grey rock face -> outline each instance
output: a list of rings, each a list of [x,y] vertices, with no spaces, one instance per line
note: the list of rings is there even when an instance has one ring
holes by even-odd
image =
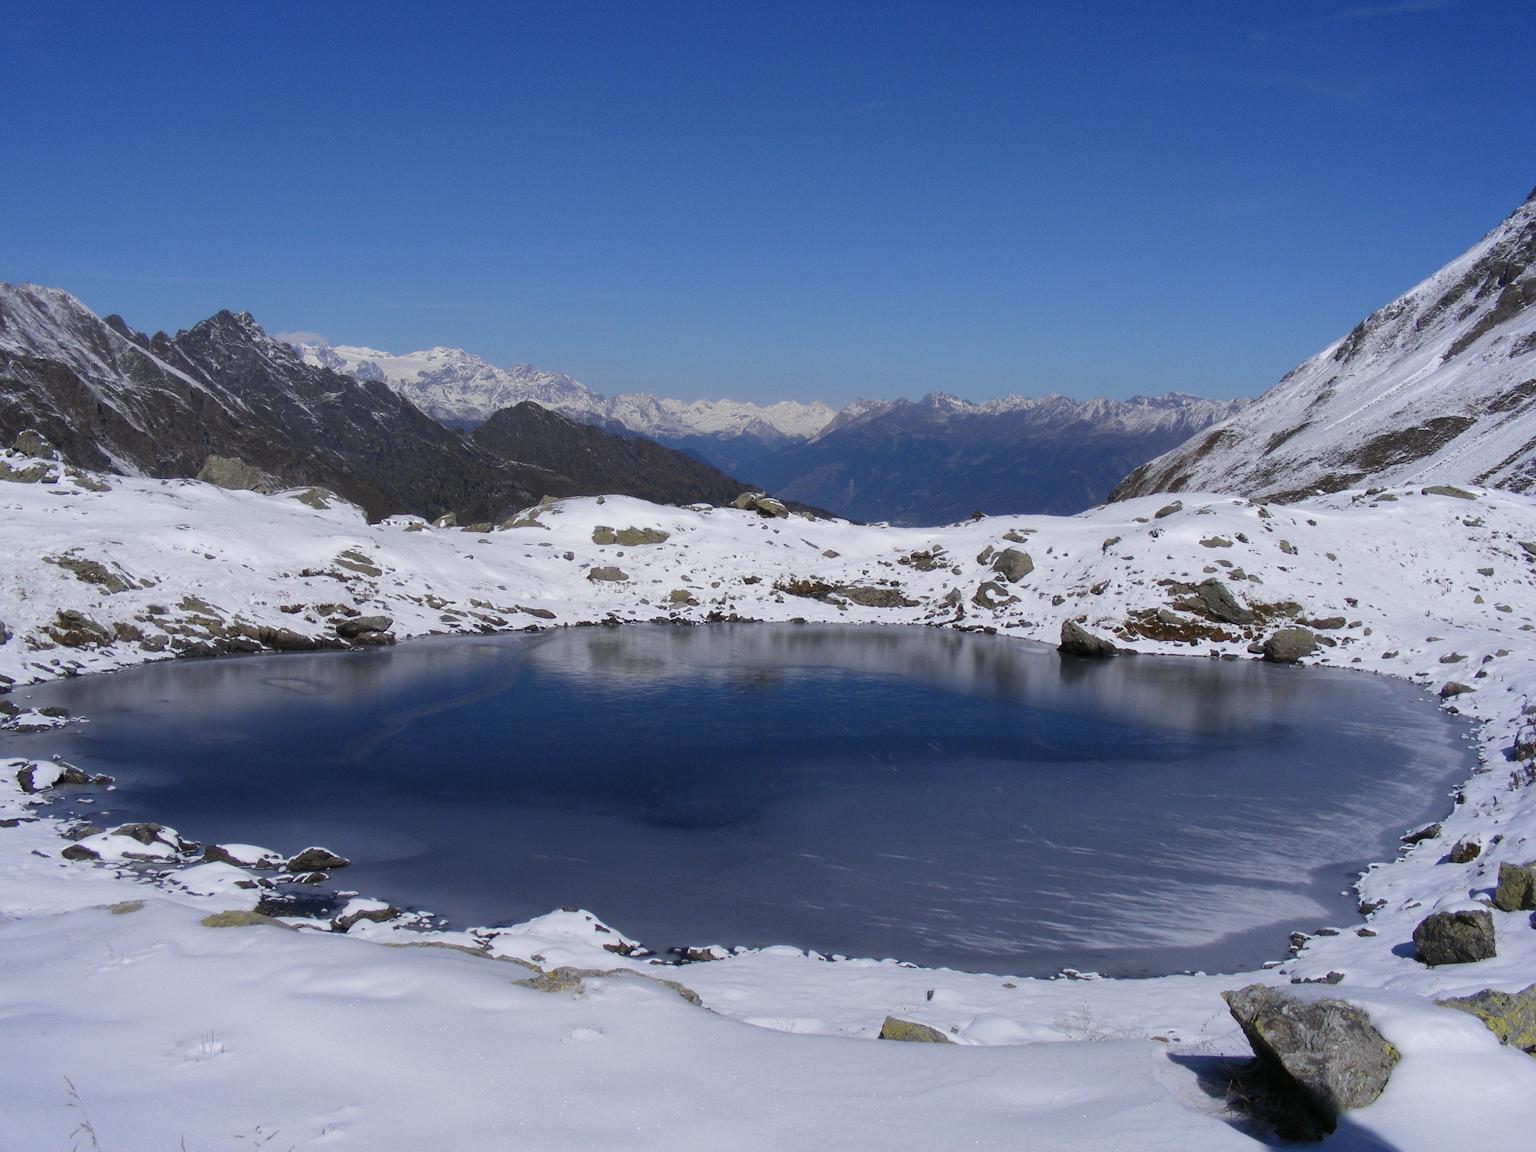
[[[1183,508],[1182,502],[1177,500],[1158,509],[1154,514],[1154,519],[1160,519],[1180,512]]]
[[[1118,650],[1111,640],[1096,635],[1083,628],[1070,618],[1062,622],[1061,635],[1058,651],[1064,654],[1092,658],[1103,658],[1115,655]]]
[[[1380,1096],[1399,1057],[1397,1049],[1380,1034],[1364,1011],[1340,999],[1303,999],[1264,985],[1256,984],[1221,994],[1261,1063],[1292,1081],[1315,1113],[1323,1131],[1333,1131],[1342,1112],[1370,1104]]]
[[[335,626],[336,634],[344,639],[355,640],[367,633],[385,633],[392,625],[392,617],[377,614],[376,616],[358,616],[338,622]]]
[[[624,582],[630,578],[617,566],[597,566],[590,569],[587,574],[587,579],[592,582]]]
[[[991,569],[1011,583],[1020,581],[1034,570],[1033,560],[1025,551],[1010,547],[997,554],[992,560]]]
[[[760,492],[747,492],[739,494],[732,502],[732,507],[745,510],[754,510],[764,517],[775,518],[788,518],[788,507],[780,501]]]
[[[1237,601],[1225,584],[1214,578],[1203,581],[1197,588],[1196,595],[1205,609],[1212,618],[1223,623],[1236,624],[1245,624],[1253,622],[1254,614]]]
[[[1285,664],[1295,663],[1303,657],[1311,655],[1317,648],[1316,636],[1309,629],[1298,627],[1289,627],[1277,630],[1264,640],[1262,647],[1263,657],[1266,661]]]
[[[1536,873],[1528,862],[1525,866],[1504,862],[1500,864],[1497,883],[1493,899],[1494,906],[1501,911],[1512,912],[1536,908]]]
[[[1495,929],[1491,913],[1484,909],[1433,913],[1420,922],[1413,932],[1413,939],[1420,961],[1430,966],[1476,962],[1496,955]]]

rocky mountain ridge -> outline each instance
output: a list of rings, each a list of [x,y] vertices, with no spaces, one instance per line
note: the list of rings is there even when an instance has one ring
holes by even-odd
[[[240,461],[239,486],[329,488],[377,517],[404,511],[433,518],[449,511],[465,522],[491,521],[547,496],[643,491],[654,500],[686,502],[726,498],[743,487],[684,454],[661,448],[638,450],[631,437],[544,419],[542,411],[512,409],[501,422],[503,437],[519,437],[520,453],[512,459],[435,421],[380,379],[362,379],[301,358],[292,346],[267,334],[248,313],[223,311],[175,335],[136,333],[117,315],[101,319],[65,290],[38,286],[0,284],[0,439],[9,444],[22,430],[36,429],[78,467],[165,478],[198,476],[212,457]],[[545,461],[570,461],[580,481]]]
[[[855,518],[911,523],[948,521],[975,512],[1075,512],[1102,501],[1127,471],[1240,409],[1244,401],[1215,401],[1179,393],[1123,399],[1012,395],[975,403],[937,390],[918,400],[856,400],[836,411],[824,404],[679,401],[639,393],[604,397],[569,376],[521,363],[505,370],[460,349],[439,347],[400,356],[364,347],[305,344],[297,346],[305,361],[387,383],[437,419],[455,427],[472,428],[503,407],[528,401],[580,421],[648,436],[735,476],[772,488],[793,500]]]
[[[1300,366],[1245,410],[1131,473],[1114,491],[1117,499],[1164,491],[1215,490],[1281,502],[1371,484],[1478,484],[1524,492],[1536,485],[1536,197],[1536,192],[1470,250],[1368,318]]]

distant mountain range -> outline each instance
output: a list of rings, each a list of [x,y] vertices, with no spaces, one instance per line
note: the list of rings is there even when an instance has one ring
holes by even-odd
[[[1536,197],[1536,192],[1471,250],[1369,317],[1292,372],[1250,406],[1174,450],[1137,468],[1113,493],[1118,499],[1161,491],[1214,490],[1280,501],[1371,484],[1472,483],[1527,493],[1536,483]]]
[[[604,397],[569,376],[522,363],[506,370],[462,350],[441,347],[400,355],[364,347],[297,344],[304,361],[389,385],[429,414],[454,427],[472,428],[508,405],[531,402],[583,422],[644,435],[793,500],[857,519],[927,524],[958,519],[975,511],[1074,513],[1100,502],[1130,469],[1239,410],[1244,401],[1214,401],[1179,394],[1122,401],[1013,396],[975,404],[938,392],[919,400],[859,400],[837,411],[824,404],[679,401],[639,393]]]
[[[837,413],[825,404],[787,401],[764,405],[729,400],[685,402],[642,394],[622,394],[607,399],[566,375],[523,363],[504,370],[461,349],[439,347],[401,355],[363,347],[320,344],[298,344],[299,354],[309,363],[348,373],[361,380],[378,380],[389,384],[429,415],[448,425],[472,426],[487,420],[498,410],[528,400],[589,423],[612,423],[649,437],[747,436],[767,441],[808,438],[828,424]]]
[[[271,337],[246,313],[221,312],[174,336],[137,333],[115,315],[102,320],[66,291],[32,285],[0,284],[0,438],[8,445],[21,430],[37,429],[75,466],[157,477],[197,477],[214,456],[238,460],[252,472],[239,486],[323,486],[358,504],[373,518],[404,511],[430,517],[451,511],[464,522],[491,521],[549,495],[619,493],[678,503],[728,500],[743,488],[731,478],[683,453],[571,422],[529,403],[503,410],[473,439],[437,423],[390,386],[304,361],[289,344]]]

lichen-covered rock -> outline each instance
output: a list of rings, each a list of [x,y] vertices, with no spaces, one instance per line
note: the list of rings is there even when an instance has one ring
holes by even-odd
[[[670,538],[670,533],[661,529],[628,527],[619,529],[616,533],[616,540],[619,545],[627,547],[634,547],[651,545],[663,543]]]
[[[1225,584],[1213,577],[1202,582],[1195,591],[1200,604],[1212,619],[1229,624],[1246,624],[1254,621],[1254,614],[1237,600]]]
[[[1495,929],[1491,913],[1485,909],[1438,912],[1425,917],[1413,930],[1413,941],[1420,961],[1430,966],[1476,962],[1496,955]]]
[[[1536,1056],[1536,983],[1518,992],[1509,993],[1488,989],[1468,996],[1438,1000],[1439,1004],[1472,1014],[1482,1020],[1504,1043]]]
[[[1501,911],[1512,912],[1536,908],[1536,872],[1530,862],[1523,866],[1503,861],[1499,868],[1497,884],[1493,896],[1494,906]]]
[[[1471,686],[1455,681],[1447,681],[1440,689],[1438,694],[1440,699],[1448,699],[1475,691]]]
[[[1421,489],[1421,495],[1437,495],[1466,500],[1474,500],[1478,498],[1476,494],[1458,487],[1447,485],[1431,485]]]
[[[1058,651],[1063,654],[1091,658],[1103,658],[1115,655],[1118,650],[1114,643],[1106,638],[1093,634],[1070,618],[1062,621]]]
[[[1274,663],[1293,664],[1316,651],[1317,645],[1316,637],[1309,629],[1298,627],[1288,627],[1277,630],[1263,641],[1262,650],[1264,660]]]
[[[1164,518],[1182,511],[1183,507],[1182,502],[1177,500],[1158,509],[1154,514],[1154,519],[1159,519]]]
[[[1342,1112],[1370,1104],[1379,1097],[1401,1055],[1380,1033],[1363,1010],[1340,999],[1307,999],[1265,985],[1255,984],[1222,994],[1232,1015],[1243,1031],[1261,1065],[1289,1080],[1314,1112],[1323,1131],[1333,1131]]]
[[[1034,562],[1029,554],[1017,548],[1009,547],[996,554],[991,563],[992,570],[1012,584],[1022,580],[1034,570]]]
[[[25,429],[16,436],[12,444],[12,449],[21,455],[40,460],[58,460],[58,450],[36,429]]]
[[[923,1043],[938,1043],[945,1044],[953,1042],[942,1031],[927,1025],[902,1019],[888,1015],[883,1022],[878,1038],[882,1040]]]
[[[587,572],[587,579],[591,582],[624,582],[629,580],[628,576],[621,568],[614,566],[595,566]]]
[[[246,463],[238,457],[226,457],[215,454],[209,454],[195,479],[226,489],[253,491],[263,488],[264,477],[260,469]]]
[[[918,601],[907,598],[899,587],[881,587],[854,585],[842,585],[837,587],[836,592],[853,603],[866,607],[886,608],[913,607],[917,605]]]
[[[36,484],[53,484],[59,480],[59,472],[46,461],[38,461],[19,467],[14,467],[4,460],[0,460],[0,480],[17,483]]]

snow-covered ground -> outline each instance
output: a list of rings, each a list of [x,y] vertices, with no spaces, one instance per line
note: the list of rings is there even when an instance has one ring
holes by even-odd
[[[227,863],[168,868],[157,884],[133,864],[72,861],[43,791],[23,796],[14,762],[0,776],[0,855],[2,1148],[775,1148],[807,1139],[832,1148],[978,1147],[1215,1149],[1257,1147],[1200,1083],[1213,1057],[1247,1051],[1218,994],[1241,985],[1344,974],[1339,986],[1301,986],[1360,1003],[1404,1054],[1382,1099],[1349,1117],[1333,1140],[1339,1148],[1526,1148],[1536,1116],[1536,1063],[1432,998],[1490,987],[1514,991],[1536,980],[1536,936],[1527,913],[1496,913],[1499,956],[1473,965],[1425,969],[1404,945],[1425,913],[1487,893],[1500,862],[1536,857],[1536,794],[1506,757],[1536,682],[1536,500],[1489,490],[1468,499],[1403,489],[1267,507],[1227,497],[1150,497],[1067,518],[1001,517],[946,527],[905,529],[657,506],[626,498],[565,500],[484,534],[400,520],[370,526],[351,506],[222,490],[194,482],[107,477],[108,491],[63,475],[57,483],[0,485],[0,672],[18,683],[6,700],[25,709],[29,682],[167,657],[177,648],[329,636],[349,612],[388,617],[395,636],[620,620],[739,618],[987,627],[1052,644],[1068,615],[1103,636],[1138,620],[1117,642],[1140,651],[1248,657],[1251,639],[1290,619],[1343,617],[1314,662],[1406,677],[1435,692],[1450,679],[1475,689],[1446,702],[1478,720],[1483,766],[1447,804],[1443,832],[1364,876],[1360,896],[1383,906],[1261,973],[1148,980],[1021,980],[766,949],[674,969],[602,948],[622,939],[623,909],[555,913],[524,925],[456,933],[361,919],[348,932],[203,925],[205,915],[255,907],[257,870]],[[1272,622],[1252,630],[1214,625],[1177,606],[1212,575]],[[955,1038],[953,1047],[873,1042],[887,1013],[930,1024]],[[50,779],[48,718],[22,712],[33,788]],[[1035,569],[1010,583],[978,557],[1010,546],[1029,553]],[[666,532],[659,544],[594,544],[600,527]],[[1463,836],[1483,845],[1471,864],[1446,863],[1447,848]],[[536,969],[602,969],[581,981],[537,977]],[[985,581],[1009,604],[993,610],[972,602]],[[699,1004],[656,978],[680,980]],[[612,566],[626,579],[588,579]]]

